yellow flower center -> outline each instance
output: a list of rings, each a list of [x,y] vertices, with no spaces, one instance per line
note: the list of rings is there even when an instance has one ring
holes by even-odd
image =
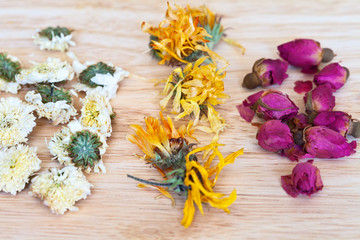
[[[95,101],[89,100],[87,104],[85,105],[84,116],[82,120],[82,124],[86,126],[92,126],[93,124],[97,124],[97,118],[99,115],[100,111],[99,111],[97,103]]]

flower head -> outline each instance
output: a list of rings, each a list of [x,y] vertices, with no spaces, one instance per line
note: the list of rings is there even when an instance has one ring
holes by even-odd
[[[21,101],[20,99],[12,97],[7,98],[1,98],[0,101],[0,146],[13,146],[20,143],[26,142],[28,135],[36,125],[35,121],[35,117],[32,113],[35,108]]]
[[[92,193],[90,189],[93,185],[87,181],[84,175],[80,170],[73,166],[68,166],[61,169],[54,168],[46,172],[39,173],[39,175],[32,179],[30,189],[29,195],[39,198],[44,201],[44,204],[50,208],[53,213],[59,214],[63,214],[68,210],[77,212],[78,208],[74,206],[76,201],[83,199],[87,199],[85,198]]]
[[[74,76],[74,71],[70,64],[65,61],[61,61],[61,59],[55,58],[51,58],[49,57],[46,62],[38,64],[36,62],[33,67],[29,69],[23,69],[20,74],[16,75],[16,81],[21,84],[26,84],[47,83],[53,83],[60,82],[68,80],[72,80]]]
[[[58,27],[48,27],[44,29],[40,30],[33,36],[34,42],[35,44],[40,46],[40,49],[60,51],[64,52],[65,51],[70,47],[68,46],[75,46],[76,44],[72,40],[72,31],[65,27],[61,27],[57,26]]]
[[[82,126],[80,122],[76,120],[69,122],[68,127],[63,127],[60,131],[56,133],[49,143],[49,147],[50,151],[56,160],[57,159],[62,164],[66,166],[76,166],[88,173],[92,171],[97,172],[101,171],[106,172],[105,166],[103,165],[102,156],[105,152],[107,147],[105,136],[98,133],[94,128]]]
[[[320,85],[305,94],[304,99],[306,110],[309,113],[314,112],[312,111],[319,112],[332,111],[335,105],[335,97],[333,96],[333,92],[331,86],[328,84],[323,84],[325,85]]]
[[[19,145],[13,147],[7,148],[2,148],[0,151],[0,191],[8,192],[14,195],[24,189],[25,185],[29,182],[29,178],[37,171],[40,169],[41,160],[37,157],[36,152],[36,148],[34,148],[19,144]]]
[[[291,41],[278,46],[279,53],[281,57],[292,65],[298,67],[302,68],[302,72],[307,73],[313,73],[317,72],[318,65],[322,62],[327,62],[331,61],[334,55],[331,49],[326,48],[322,49],[319,42],[315,41],[311,39],[296,39],[293,41]]]
[[[323,183],[320,174],[320,170],[316,166],[312,165],[313,161],[312,159],[307,162],[297,164],[290,175],[282,176],[281,179],[283,189],[291,196],[295,198],[300,194],[305,194],[309,196],[323,189]]]
[[[323,69],[314,76],[314,83],[317,85],[329,84],[332,88],[335,91],[342,87],[345,83],[347,79],[349,76],[349,71],[347,68],[343,67],[338,63],[331,63],[323,68]]]
[[[336,131],[340,133],[341,135],[346,136],[347,133],[349,129],[351,121],[351,116],[348,114],[344,112],[338,111],[334,111],[330,112],[321,112],[315,117],[313,121],[313,125],[318,126],[324,126]]]
[[[54,86],[42,85],[38,84],[35,91],[31,91],[27,92],[25,96],[25,100],[30,104],[34,106],[39,117],[44,117],[50,120],[52,120],[55,125],[69,122],[70,118],[77,114],[76,110],[72,104],[72,99],[69,93],[62,88],[58,88]]]
[[[257,134],[258,144],[264,149],[272,152],[276,152],[284,149],[288,149],[293,147],[294,146],[294,142],[293,137],[288,126],[280,121],[281,120],[269,120],[264,123],[260,128]]]
[[[21,69],[21,65],[19,59],[13,56],[9,55],[5,53],[0,53],[0,90],[7,92],[14,93],[12,94],[17,94],[17,91],[21,88],[19,84],[19,83],[16,82],[15,76],[20,73]]]
[[[254,104],[257,102],[264,92],[265,91],[260,91],[256,93],[251,95],[246,99],[242,102],[242,104],[236,106],[239,113],[242,118],[248,122],[251,122],[255,115],[255,112],[253,108]]]

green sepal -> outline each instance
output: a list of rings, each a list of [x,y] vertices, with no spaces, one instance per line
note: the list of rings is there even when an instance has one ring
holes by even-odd
[[[15,82],[15,76],[20,73],[21,69],[20,63],[17,61],[13,61],[9,58],[8,58],[6,53],[0,53],[0,78],[1,78],[8,82]]]
[[[56,27],[48,27],[44,29],[39,32],[39,35],[48,38],[50,40],[54,39],[53,38],[53,36],[58,36],[60,37],[62,33],[65,36],[70,35],[72,31],[65,27],[62,27],[58,26]]]
[[[36,92],[40,94],[42,98],[42,102],[45,104],[49,102],[54,102],[54,103],[58,101],[65,101],[69,104],[73,103],[72,102],[72,100],[71,96],[68,91],[66,91],[62,88],[58,88],[56,87],[52,84],[51,86],[43,84],[37,84],[36,87]]]
[[[80,82],[92,88],[94,88],[98,86],[102,86],[104,85],[100,85],[93,82],[90,80],[97,74],[106,74],[110,73],[112,75],[114,74],[116,70],[115,67],[110,66],[102,62],[97,62],[99,63],[95,64],[89,66],[84,70],[80,73],[79,78]]]

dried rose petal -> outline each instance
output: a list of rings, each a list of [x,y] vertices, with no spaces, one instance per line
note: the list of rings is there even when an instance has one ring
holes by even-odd
[[[313,125],[318,126],[325,126],[340,133],[341,135],[346,136],[347,131],[348,132],[351,120],[351,116],[348,114],[344,112],[338,111],[335,111],[331,112],[322,112],[317,115],[314,119],[313,121]]]
[[[311,91],[305,94],[304,100],[307,112],[317,111],[316,112],[332,111],[335,105],[335,97],[333,96],[333,92],[331,86],[328,84],[323,84],[325,85],[320,85],[315,88]]]
[[[317,167],[312,165],[313,160],[309,160],[309,161],[302,163],[297,164],[292,171],[292,174],[281,177],[282,186],[285,191],[291,196],[295,198],[300,194],[305,194],[309,196],[323,189],[323,183],[320,175],[320,171]]]
[[[350,155],[356,152],[354,149],[356,149],[356,141],[349,143],[345,137],[339,133],[329,128],[322,126],[313,126],[315,127],[306,128],[304,132],[305,144],[306,153],[307,152],[315,157],[322,158],[339,158]]]
[[[272,152],[276,152],[281,150],[290,148],[294,146],[294,143],[292,135],[288,126],[280,121],[281,120],[270,120],[266,122],[259,128],[257,135],[258,142],[260,146],[264,149]]]
[[[293,41],[291,41],[278,46],[278,49],[281,57],[292,65],[298,67],[302,68],[302,72],[307,73],[313,73],[317,72],[319,64],[323,61],[331,61],[332,59],[331,55],[333,56],[331,49],[322,49],[319,42],[309,39],[296,39]]]
[[[328,83],[332,88],[335,91],[340,88],[344,85],[349,75],[349,71],[344,67],[337,63],[331,63],[323,68],[321,71],[314,76],[314,82],[316,85],[320,85]]]
[[[285,156],[286,157],[290,160],[293,161],[297,161],[300,159],[309,158],[313,158],[314,156],[303,151],[303,147],[299,146],[300,145],[295,145],[294,147],[287,149],[282,150],[281,152],[281,156]]]
[[[254,94],[250,95],[247,99],[242,102],[242,104],[236,106],[238,110],[241,117],[248,122],[251,122],[255,114],[255,112],[252,108],[252,107],[258,100],[263,93],[265,91],[261,91]]]
[[[298,114],[299,109],[291,100],[288,95],[279,91],[273,90],[266,90],[259,99],[257,103],[257,107],[256,111],[260,117],[266,120],[281,120],[285,121],[292,118]]]
[[[308,119],[307,115],[306,115],[302,113],[300,114],[299,114],[292,119],[293,124],[294,123],[298,130],[299,129],[303,129],[309,126],[310,124],[308,123]]]
[[[302,93],[306,93],[312,89],[312,81],[300,81],[300,80],[295,82],[294,91],[300,94]]]

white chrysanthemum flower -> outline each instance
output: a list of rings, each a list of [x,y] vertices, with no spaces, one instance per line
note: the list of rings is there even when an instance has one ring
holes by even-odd
[[[36,154],[36,148],[29,147],[24,145],[17,145],[16,147],[6,148],[0,149],[0,191],[11,193],[12,195],[16,195],[16,193],[22,191],[25,187],[33,173],[39,170],[41,161]]]
[[[19,89],[21,88],[20,84],[19,83],[15,81],[16,82],[10,81],[12,82],[7,81],[4,79],[0,77],[0,91],[3,91],[8,92],[13,94],[17,94]],[[11,61],[20,63],[20,61],[17,57],[9,55],[6,55]]]
[[[65,61],[61,61],[61,59],[57,58],[52,58],[48,57],[47,62],[41,63],[34,63],[33,67],[29,69],[23,69],[20,74],[16,75],[16,81],[21,84],[26,84],[47,83],[54,83],[63,81],[68,80],[72,80],[74,77],[74,71],[71,65]]]
[[[55,159],[66,166],[78,166],[87,173],[89,173],[93,170],[95,172],[106,172],[106,170],[102,160],[102,156],[105,152],[107,147],[105,135],[99,133],[95,128],[82,126],[78,120],[74,120],[69,123],[67,127],[63,127],[60,131],[56,133],[50,141],[48,146],[51,153]]]
[[[122,81],[124,78],[129,76],[129,72],[126,71],[119,67],[116,67],[111,63],[106,64],[106,65],[115,69],[114,73],[100,74],[98,73],[90,79],[93,84],[100,86],[91,87],[87,85],[82,83],[78,83],[74,85],[74,89],[78,91],[84,91],[88,94],[101,91],[107,98],[111,99],[115,97],[118,87],[118,83]],[[73,59],[73,66],[75,73],[79,76],[84,70],[97,63],[88,61],[83,64],[80,63],[72,52],[68,52],[68,56]]]
[[[111,119],[114,114],[108,98],[107,98],[100,92],[96,93],[87,94],[85,98],[81,99],[83,106],[81,109],[81,116],[79,120],[83,126],[88,127],[92,127],[98,130],[99,133],[105,135],[106,137],[110,137],[112,132]]]
[[[30,189],[29,196],[37,197],[44,201],[44,205],[48,206],[51,209],[52,213],[60,214],[64,214],[68,210],[77,212],[78,208],[74,206],[76,202],[82,199],[86,199],[87,195],[91,195],[91,191],[90,188],[94,186],[90,183],[89,183],[84,175],[81,170],[73,166],[69,166],[61,169],[54,168],[46,172],[39,173],[39,175],[32,179]]]
[[[35,117],[32,112],[35,110],[35,107],[27,104],[23,102],[19,99],[14,97],[7,98],[1,98],[0,101],[0,146],[4,147],[13,146],[19,143],[26,142],[28,134],[32,131],[36,124],[35,121]]]
[[[40,47],[40,50],[51,50],[60,51],[64,52],[64,51],[68,50],[69,46],[76,46],[76,44],[72,39],[72,34],[66,35],[66,36],[62,33],[61,32],[59,36],[52,34],[52,39],[49,39],[48,37],[40,35],[41,30],[38,29],[36,34],[32,37],[34,39],[34,43]]]
[[[51,102],[43,103],[43,101],[40,93],[36,93],[35,91],[29,91],[25,96],[25,100],[30,104],[34,106],[37,113],[39,117],[44,117],[50,120],[52,120],[55,125],[62,124],[69,122],[71,117],[76,116],[77,112],[73,105],[68,103],[67,101],[63,100],[55,102]]]

